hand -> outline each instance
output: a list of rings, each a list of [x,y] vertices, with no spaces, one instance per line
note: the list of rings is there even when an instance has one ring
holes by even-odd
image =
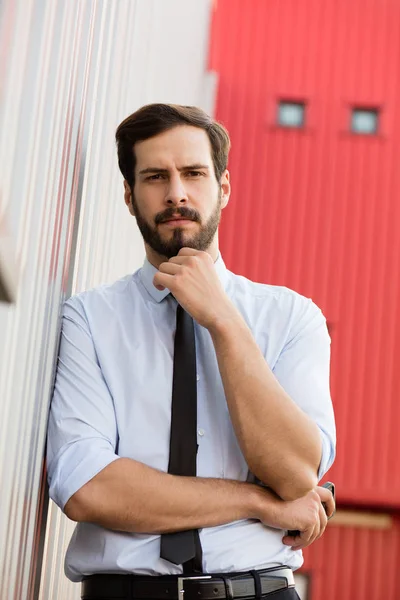
[[[220,282],[211,257],[208,253],[188,248],[182,248],[176,257],[172,257],[169,261],[160,264],[158,273],[154,276],[153,283],[158,289],[168,288],[182,307],[201,325],[209,329],[218,321],[237,317],[237,311],[226,294]]]
[[[277,510],[275,519],[273,525],[267,517],[264,523],[280,529],[289,530],[296,530],[301,533],[296,536],[291,536],[285,535],[283,538],[283,544],[290,546],[295,550],[301,549],[311,544],[323,534],[329,517],[333,514],[335,507],[334,499],[330,491],[318,485],[315,489],[310,491],[306,496],[289,502],[277,500]],[[322,503],[322,501],[326,506],[326,513]],[[262,514],[258,517],[263,521]]]
[[[302,517],[306,516],[306,519],[301,526],[292,527],[288,527],[288,530],[297,530],[299,535],[285,535],[282,541],[286,545],[291,546],[293,550],[299,550],[309,545],[322,536],[327,524],[328,518],[333,515],[335,508],[335,504],[334,499],[330,491],[323,487],[318,486],[304,497],[297,500],[288,507],[290,512],[299,507],[292,506],[297,502],[300,506],[300,513],[303,508],[306,512]]]

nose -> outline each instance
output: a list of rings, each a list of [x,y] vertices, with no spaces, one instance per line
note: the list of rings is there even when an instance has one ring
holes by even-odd
[[[181,205],[187,203],[188,199],[187,193],[179,174],[178,173],[171,176],[169,180],[169,184],[165,198],[166,204],[169,206],[176,206]]]

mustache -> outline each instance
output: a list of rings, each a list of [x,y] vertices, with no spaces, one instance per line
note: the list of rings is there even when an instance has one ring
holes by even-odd
[[[157,214],[154,219],[156,225],[164,222],[178,215],[183,218],[194,221],[200,222],[200,216],[198,212],[194,209],[187,207],[181,207],[177,208],[171,207]]]

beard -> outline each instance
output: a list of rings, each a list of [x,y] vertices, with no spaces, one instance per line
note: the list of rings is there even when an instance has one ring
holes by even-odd
[[[183,247],[187,247],[202,251],[207,250],[211,244],[217,231],[221,216],[221,206],[222,192],[220,189],[218,197],[217,203],[213,212],[205,224],[201,225],[201,215],[194,209],[186,207],[171,207],[157,214],[154,219],[155,227],[151,226],[145,219],[138,209],[137,203],[133,199],[133,206],[138,227],[142,235],[144,242],[150,246],[156,253],[169,259],[177,255]],[[160,235],[158,229],[158,225],[171,218],[175,215],[178,215],[184,218],[192,220],[199,223],[200,227],[197,233],[191,235],[184,232],[183,228],[177,227],[173,230],[172,237],[165,241]]]

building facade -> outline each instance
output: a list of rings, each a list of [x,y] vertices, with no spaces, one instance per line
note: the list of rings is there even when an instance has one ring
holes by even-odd
[[[74,0],[3,0],[0,4],[1,90],[0,135],[0,301],[0,328],[0,600],[71,600],[80,598],[80,586],[67,580],[63,568],[65,551],[74,526],[53,503],[48,504],[44,459],[46,424],[53,383],[62,301],[71,294],[113,280],[139,268],[144,256],[141,237],[123,202],[123,181],[118,169],[114,133],[118,124],[141,105],[151,102],[195,103],[210,111],[215,87],[206,65],[211,4],[208,0],[121,0]]]
[[[336,483],[339,508],[352,509],[332,520],[325,537],[307,552],[303,571],[309,574],[309,598],[313,600],[398,598],[399,574],[386,566],[400,564],[400,478],[396,472],[400,457],[400,441],[398,436],[400,379],[397,363],[400,349],[400,220],[398,150],[400,138],[400,4],[392,0],[278,1],[253,0],[244,7],[240,0],[218,0],[214,12],[209,65],[219,76],[216,117],[226,125],[232,137],[230,168],[234,187],[230,205],[224,212],[221,239],[222,252],[228,267],[252,279],[289,287],[314,300],[326,315],[332,340],[332,362],[331,385],[338,431],[337,459],[327,478]],[[375,572],[372,588],[368,583],[368,573]]]
[[[284,3],[273,0],[117,0],[76,0],[4,0],[0,5],[1,80],[0,143],[0,299],[9,302],[0,304],[0,600],[79,599],[79,586],[70,583],[63,574],[63,557],[73,526],[53,504],[48,505],[44,459],[45,432],[57,349],[61,304],[67,295],[117,278],[141,265],[143,253],[140,237],[124,207],[114,144],[114,128],[128,114],[147,102],[162,101],[198,105],[213,113],[229,128],[233,144],[230,163],[233,187],[232,203],[224,212],[221,240],[223,257],[232,270],[259,281],[288,286],[313,299],[326,314],[332,339],[332,391],[338,427],[338,455],[328,478],[336,482],[339,510],[323,538],[304,553],[304,600],[397,600],[400,581],[395,568],[400,562],[400,479],[396,472],[400,454],[398,434],[400,378],[396,369],[400,338],[400,205],[397,200],[400,178],[396,155],[400,133],[400,51],[400,4],[395,0],[288,0]],[[218,77],[218,97],[213,100]]]

